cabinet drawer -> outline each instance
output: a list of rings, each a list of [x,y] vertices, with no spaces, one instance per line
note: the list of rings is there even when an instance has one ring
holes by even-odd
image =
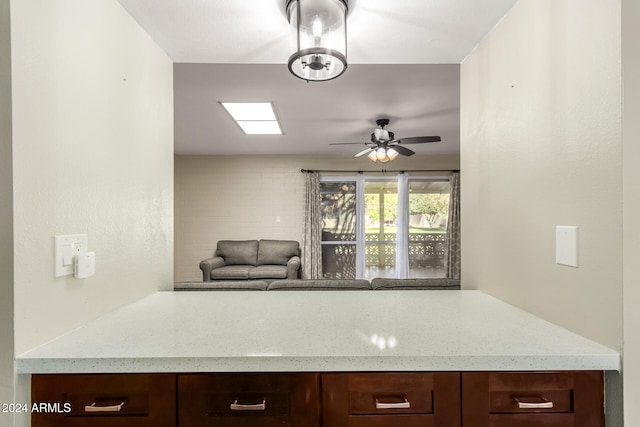
[[[32,375],[32,402],[41,408],[41,412],[32,412],[32,426],[65,427],[85,426],[100,427],[156,426],[165,427],[176,426],[176,376],[172,374],[85,374],[81,375]]]
[[[462,373],[462,382],[463,423],[479,427],[501,427],[505,426],[516,427],[550,426],[563,427],[604,427],[604,396],[603,373],[590,371],[579,372],[532,372],[520,373],[490,372]]]
[[[358,427],[373,426],[377,427],[396,426],[410,427],[417,426],[460,426],[459,410],[460,404],[460,373],[415,373],[382,373],[322,374],[322,388],[323,416],[325,426],[338,427]]]
[[[265,427],[278,426],[318,426],[320,418],[319,393],[319,374],[303,374],[271,373],[269,374],[179,374],[178,379],[179,424],[188,427],[207,426],[226,427],[261,426]]]

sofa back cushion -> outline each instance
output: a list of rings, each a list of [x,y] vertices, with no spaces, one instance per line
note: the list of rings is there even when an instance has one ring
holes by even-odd
[[[374,278],[371,282],[372,288],[375,290],[409,290],[413,289],[420,290],[461,290],[460,279],[439,278],[413,278],[403,279],[381,278]]]
[[[231,240],[220,240],[217,245],[216,256],[222,257],[225,261],[225,265],[256,265],[258,249],[258,241],[256,240],[239,241]]]
[[[297,241],[281,240],[260,240],[257,259],[257,265],[286,265],[291,257],[300,255],[299,243]]]

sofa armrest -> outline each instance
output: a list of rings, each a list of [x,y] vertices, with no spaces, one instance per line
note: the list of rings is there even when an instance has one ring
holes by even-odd
[[[289,280],[293,280],[298,278],[298,272],[300,268],[301,262],[301,260],[299,256],[294,256],[290,258],[290,259],[287,263],[287,279]]]
[[[211,270],[225,266],[225,260],[221,257],[211,257],[200,262],[199,266],[203,273],[203,282],[207,282],[211,280]]]

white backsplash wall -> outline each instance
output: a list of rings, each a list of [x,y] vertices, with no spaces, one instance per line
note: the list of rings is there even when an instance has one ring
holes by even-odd
[[[640,174],[637,169],[640,164],[640,87],[640,50],[637,45],[640,38],[640,27],[638,23],[640,16],[640,3],[636,0],[622,0],[622,34],[623,96],[623,196],[623,232],[624,312],[624,412],[626,426],[640,426],[640,408],[637,402],[640,395],[640,335],[638,331],[640,327],[640,261],[640,189]]]
[[[608,0],[520,0],[461,65],[462,279],[464,288],[477,288],[580,334],[618,350],[622,348],[622,201],[620,5]],[[578,268],[557,265],[555,261],[555,229],[557,225],[579,226]]]
[[[623,244],[627,229],[623,230],[623,184],[622,103],[623,97],[621,55],[621,2],[609,0],[520,0],[464,61],[461,67],[461,87],[462,249],[462,286],[466,289],[479,289],[545,319],[624,353],[623,365],[637,369],[638,359],[627,359],[627,341],[623,339],[623,330],[638,330],[624,319],[623,286],[625,298],[631,297],[632,310],[637,311],[637,292],[625,292],[637,288],[637,280],[627,285],[623,282]],[[555,229],[557,225],[579,226],[577,268],[557,264],[555,256]],[[619,379],[614,374],[607,377],[607,425],[623,426],[622,389]],[[625,401],[637,403],[637,373],[628,381],[623,371]],[[638,415],[624,413],[625,425],[638,426]],[[637,179],[625,181],[637,197]],[[633,49],[637,50],[637,30],[633,34]],[[637,15],[628,22],[637,29]],[[637,155],[632,166],[637,177]],[[637,145],[637,138],[630,138],[628,143]],[[630,224],[638,223],[636,214]]]
[[[201,260],[212,256],[218,240],[287,239],[301,242],[302,234],[304,175],[300,169],[359,170],[380,171],[380,167],[364,158],[355,159],[349,156],[336,157],[274,156],[175,156],[175,281],[203,280],[199,265]],[[457,156],[430,157],[416,155],[409,158],[398,158],[386,168],[390,170],[415,169],[459,169],[459,160]],[[275,222],[278,215],[281,222]]]
[[[13,365],[14,355],[14,331],[13,283],[13,222],[12,179],[11,82],[9,8],[9,0],[0,0],[0,402],[14,402],[15,398],[13,393],[14,375]],[[8,425],[12,415],[0,412],[0,425]]]
[[[15,288],[15,341],[17,355],[117,308],[159,290],[172,288],[173,213],[173,89],[172,62],[116,1],[55,0],[20,0],[11,2],[13,106],[13,153]],[[54,235],[87,233],[89,249],[96,252],[96,274],[81,281],[70,276],[54,278]]]

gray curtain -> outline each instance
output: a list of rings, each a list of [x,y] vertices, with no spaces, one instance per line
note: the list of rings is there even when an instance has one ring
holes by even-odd
[[[322,232],[322,218],[320,206],[321,202],[320,189],[320,180],[318,172],[307,172],[305,176],[304,211],[302,249],[302,267],[301,272],[303,279],[318,279],[322,278],[322,248],[321,244]]]
[[[446,238],[447,240],[447,253],[446,262],[447,278],[454,279],[460,279],[461,271],[461,247],[460,200],[460,179],[459,172],[455,172],[451,175],[450,182],[450,199]]]

